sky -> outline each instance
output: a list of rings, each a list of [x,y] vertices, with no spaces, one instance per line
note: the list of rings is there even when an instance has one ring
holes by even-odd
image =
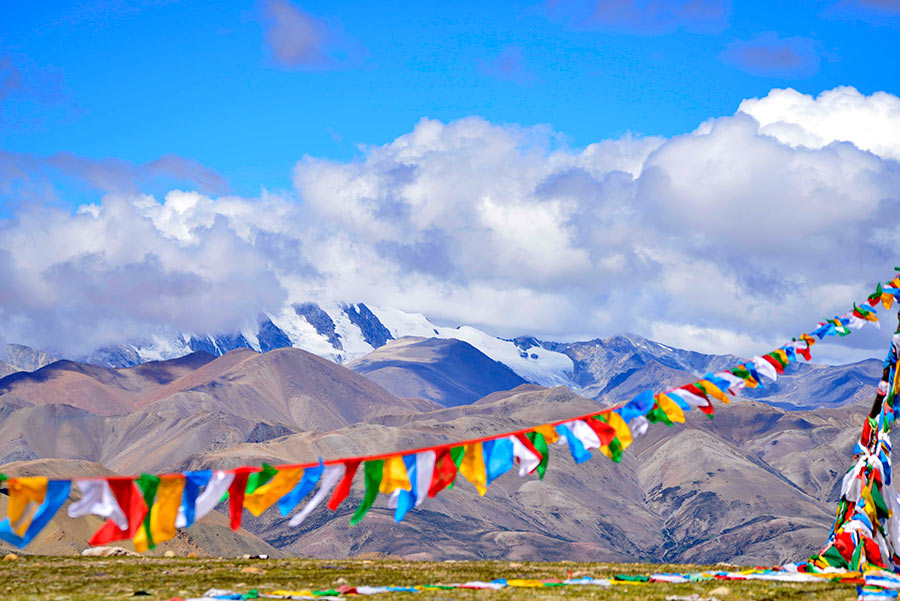
[[[426,3],[102,1],[0,4],[0,331],[3,338],[74,356],[102,345],[164,333],[225,331],[292,302],[311,300],[365,302],[423,313],[441,324],[470,324],[502,336],[530,334],[558,341],[631,332],[681,347],[711,352],[756,354],[860,299],[900,261],[900,3],[896,0],[836,0],[790,3],[711,0],[630,0]],[[886,333],[848,337],[823,357],[837,362],[882,354]]]

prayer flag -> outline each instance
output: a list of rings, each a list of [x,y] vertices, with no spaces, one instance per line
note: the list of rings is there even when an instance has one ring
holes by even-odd
[[[310,493],[322,476],[325,469],[320,456],[318,466],[303,470],[302,478],[298,484],[288,493],[280,499],[278,501],[279,510],[282,516],[286,516]]]
[[[127,518],[127,528],[122,528],[111,518],[107,520],[88,542],[92,545],[103,545],[114,541],[125,540],[133,538],[142,524],[148,508],[141,492],[132,478],[107,478],[107,482],[120,508]]]
[[[305,519],[324,499],[333,489],[338,481],[343,479],[347,465],[343,464],[330,465],[325,468],[320,479],[319,489],[307,503],[302,510],[293,516],[287,525],[293,527],[298,527]]]
[[[183,474],[161,476],[156,484],[155,499],[149,513],[149,528],[139,529],[135,536],[134,541],[135,551],[143,552],[159,543],[174,538],[176,531],[175,522],[181,502],[185,479]]]
[[[412,487],[405,463],[402,455],[395,455],[385,458],[383,465],[383,472],[380,481],[380,492],[389,495],[398,489],[410,491]]]
[[[212,472],[211,476],[205,487],[197,498],[195,505],[195,521],[200,520],[211,512],[229,490],[234,480],[235,475],[233,472],[216,470]]]
[[[344,471],[341,479],[338,483],[326,507],[331,511],[335,511],[343,500],[348,496],[352,483],[353,478],[359,466],[361,460],[357,459],[352,459],[344,462]]]
[[[7,516],[0,524],[0,539],[21,548],[27,546],[49,522],[63,504],[67,500],[70,488],[70,482],[66,480],[56,480],[50,481],[45,477],[24,477],[7,479],[7,490],[9,497]]]
[[[250,485],[244,500],[244,507],[255,516],[259,516],[267,509],[293,490],[302,477],[304,470],[300,468],[285,468],[287,469],[276,470],[276,474],[266,483],[249,492]]]
[[[243,503],[246,492],[248,480],[251,474],[259,472],[259,469],[245,466],[230,470],[234,474],[234,478],[228,490],[228,495],[230,522],[231,529],[236,531],[240,528],[242,519]]]
[[[451,455],[451,449],[447,447],[435,450],[436,455],[432,478],[429,485],[428,492],[428,497],[433,497],[449,485],[455,480],[458,468],[456,463]]]
[[[69,517],[75,518],[87,515],[96,515],[113,521],[119,528],[125,530],[128,526],[128,520],[118,503],[106,479],[81,479],[75,481],[82,494],[82,498],[68,506],[67,513]]]
[[[507,438],[503,438],[486,441],[483,446],[486,462],[486,486],[501,475],[512,469],[514,453],[513,443]]]
[[[590,452],[586,449],[582,443],[574,434],[567,424],[558,424],[556,427],[557,432],[564,438],[559,441],[562,443],[563,439],[567,442],[574,461],[579,464],[588,461],[591,457]]]
[[[412,486],[410,491],[398,489],[393,493],[397,496],[396,503],[395,520],[400,521],[404,518],[406,513],[414,506],[419,506],[427,498],[435,467],[437,453],[433,450],[426,450],[411,456],[404,457],[407,468],[407,473]]]
[[[541,480],[543,478],[549,463],[549,448],[544,435],[536,431],[526,433],[526,437],[533,443],[535,449],[540,455],[541,459],[539,464],[536,469]]]
[[[486,492],[486,488],[487,476],[483,452],[483,446],[481,442],[466,444],[464,448],[464,454],[458,468],[459,473],[474,485],[480,495],[483,496]]]
[[[200,494],[200,490],[209,483],[212,477],[212,472],[207,470],[202,471],[189,471],[185,473],[185,484],[182,496],[182,500],[175,523],[176,527],[183,528],[189,527],[195,522],[197,501]]]

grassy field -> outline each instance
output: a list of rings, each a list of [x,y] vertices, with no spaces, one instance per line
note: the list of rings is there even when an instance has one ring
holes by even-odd
[[[332,561],[293,559],[250,560],[185,558],[74,558],[32,556],[0,562],[0,596],[5,600],[85,601],[132,598],[166,599],[199,596],[210,588],[229,589],[244,593],[256,588],[261,592],[282,589],[329,589],[343,584],[376,586],[451,583],[499,578],[564,579],[571,576],[609,577],[616,574],[699,571],[710,567],[677,565],[507,562],[410,562],[390,560],[336,560]],[[828,583],[794,584],[759,581],[713,581],[678,585],[665,584],[625,585],[606,588],[586,586],[536,589],[470,590],[439,590],[416,593],[395,593],[376,595],[377,600],[414,599],[466,600],[551,599],[659,600],[697,597],[701,599],[713,596],[723,600],[847,600],[856,598],[854,585]]]

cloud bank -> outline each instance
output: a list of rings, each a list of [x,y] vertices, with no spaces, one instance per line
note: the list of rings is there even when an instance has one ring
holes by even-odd
[[[360,158],[343,162],[305,156],[293,169],[294,193],[250,199],[173,190],[163,198],[124,193],[109,194],[73,214],[33,203],[0,226],[0,266],[5,284],[0,291],[0,327],[9,339],[69,354],[132,337],[181,331],[214,332],[240,327],[263,311],[276,312],[286,301],[331,300],[369,303],[424,313],[439,323],[475,325],[499,335],[533,334],[548,339],[585,338],[630,331],[686,348],[742,354],[758,352],[860,298],[896,264],[900,240],[900,139],[891,129],[900,119],[900,100],[884,93],[865,97],[851,88],[838,88],[814,98],[783,89],[743,103],[734,115],[709,120],[694,131],[670,138],[626,136],[573,149],[551,128],[498,125],[473,116],[448,123],[425,119],[389,144],[364,148]],[[881,353],[882,338],[857,334],[846,340],[863,352]],[[846,126],[859,118],[879,122],[879,127]]]

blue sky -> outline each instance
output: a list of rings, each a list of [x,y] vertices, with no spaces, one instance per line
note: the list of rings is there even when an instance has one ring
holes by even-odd
[[[274,319],[296,302],[361,302],[423,314],[443,325],[469,324],[499,336],[536,335],[548,340],[584,339],[630,331],[685,349],[742,354],[762,352],[859,300],[900,261],[900,2],[896,0],[835,0],[788,3],[715,0],[552,0],[523,3],[353,3],[276,0],[237,2],[107,0],[64,3],[5,2],[0,13],[0,337],[72,356],[126,340],[170,340],[182,333],[230,333],[265,313]],[[882,354],[883,340],[874,334],[854,335],[827,359],[841,361]]]
[[[4,98],[0,101],[0,134],[4,150],[44,157],[63,152],[94,159],[115,158],[140,165],[169,154],[197,161],[222,177],[229,192],[258,195],[260,188],[289,189],[291,165],[306,154],[340,159],[358,155],[358,144],[383,144],[408,131],[422,116],[447,121],[475,114],[496,123],[548,124],[575,147],[628,132],[668,136],[689,131],[708,118],[733,113],[742,99],[765,95],[771,88],[788,86],[810,94],[847,84],[866,94],[879,90],[898,93],[900,6],[886,0],[850,2],[674,2],[635,2],[459,3],[405,2],[128,2],[111,0],[96,2],[5,3],[0,34],[0,56],[6,57]],[[311,54],[278,56],[278,45],[312,33]],[[90,188],[63,180],[63,202],[89,200]],[[146,181],[148,189],[170,184]]]

